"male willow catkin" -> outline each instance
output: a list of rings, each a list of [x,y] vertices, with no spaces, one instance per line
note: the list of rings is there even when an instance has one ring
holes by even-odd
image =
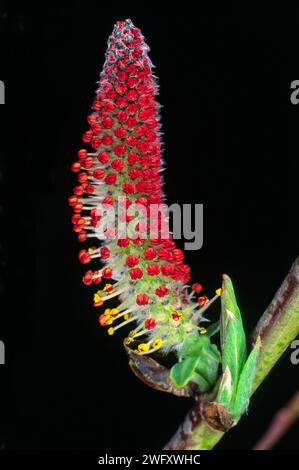
[[[159,350],[166,353],[173,349],[179,355],[189,334],[205,334],[206,330],[199,325],[203,312],[211,303],[206,296],[194,297],[203,290],[199,283],[193,284],[191,292],[187,285],[190,279],[190,268],[184,261],[184,254],[176,245],[164,227],[167,217],[163,204],[161,173],[161,146],[159,116],[159,106],[155,99],[158,87],[152,73],[152,65],[148,56],[148,48],[140,31],[130,20],[117,22],[109,39],[105,62],[92,108],[92,112],[87,118],[90,128],[83,134],[83,142],[89,146],[78,151],[78,160],[72,166],[72,171],[78,174],[78,184],[69,200],[74,212],[72,219],[73,227],[81,243],[92,241],[93,247],[80,250],[79,257],[81,263],[95,266],[100,262],[102,267],[87,270],[82,281],[88,285],[94,284],[98,286],[94,296],[94,306],[99,308],[99,323],[107,328],[109,336],[129,323],[133,327],[125,341],[136,352],[143,355]],[[129,235],[121,236],[114,230],[108,227],[102,235],[98,229],[103,220],[102,207],[114,207],[117,219],[134,225],[135,213],[129,209],[134,204],[141,205],[145,210],[145,216],[142,221],[136,219],[135,231]],[[113,298],[120,300],[116,308],[103,308],[104,302]],[[163,208],[154,216],[150,209],[157,204]],[[117,212],[119,201],[124,205],[125,211],[121,214]],[[212,301],[221,294],[219,289]],[[98,246],[94,246],[94,242],[98,241]],[[150,228],[155,227],[153,234]]]

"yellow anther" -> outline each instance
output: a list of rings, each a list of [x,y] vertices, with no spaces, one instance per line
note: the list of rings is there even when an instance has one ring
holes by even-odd
[[[101,301],[101,296],[97,293],[95,293],[94,296],[94,302],[97,303]]]
[[[134,330],[133,330],[129,332],[129,337],[132,338],[136,335],[136,331]]]
[[[216,295],[221,296],[222,290],[220,287],[219,289],[218,289],[215,291]]]
[[[141,352],[146,352],[150,349],[149,348],[148,344],[144,343],[140,344],[138,346],[138,351]]]
[[[105,308],[104,315],[106,316],[110,315],[111,311],[111,309],[107,308],[106,310]]]
[[[160,339],[156,339],[153,343],[153,348],[157,349],[157,348],[161,347],[161,346],[163,343],[162,339],[158,338]]]
[[[118,315],[119,311],[118,309],[114,308],[110,310],[110,315],[114,317]]]
[[[207,333],[207,330],[205,328],[201,327],[199,329],[200,334],[203,335]]]
[[[108,283],[107,283],[104,288],[104,291],[107,292],[107,291],[112,292],[113,290],[113,285]]]
[[[129,318],[129,314],[125,314],[124,316],[124,320],[128,320]]]
[[[108,335],[113,335],[114,333],[114,329],[115,328],[111,327],[107,330]]]
[[[110,315],[106,316],[106,320],[105,324],[107,325],[111,325],[113,323],[114,319],[110,316],[108,316]]]
[[[134,340],[132,338],[128,337],[125,339],[125,344],[127,345],[131,344]]]

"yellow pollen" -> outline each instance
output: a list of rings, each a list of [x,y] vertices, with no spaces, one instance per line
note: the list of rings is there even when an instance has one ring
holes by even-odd
[[[136,335],[136,331],[134,330],[133,330],[129,332],[129,337],[132,338]]]
[[[128,320],[129,318],[129,314],[125,314],[124,316],[124,320]]]
[[[125,344],[127,345],[131,344],[134,340],[131,338],[127,337],[125,340]]]
[[[104,315],[106,316],[110,315],[111,309],[107,308],[106,310],[105,308]]]
[[[101,301],[102,300],[100,295],[98,294],[100,293],[95,293],[94,296],[94,302],[97,303]]]
[[[119,311],[118,309],[114,308],[112,309],[111,309],[110,314],[112,317],[113,315],[113,317],[118,315]]]
[[[160,339],[156,339],[153,343],[153,348],[157,349],[158,348],[163,344],[163,343],[162,339],[158,338]]]
[[[114,333],[114,329],[115,328],[111,327],[107,330],[108,335],[113,335]]]
[[[221,296],[222,290],[220,287],[219,289],[218,289],[215,291],[216,295]]]
[[[108,291],[112,292],[113,291],[113,287],[112,284],[106,284],[104,288],[105,293],[106,292]]]
[[[207,330],[205,328],[201,327],[199,329],[200,334],[203,335],[207,333]]]
[[[150,349],[149,348],[148,344],[143,343],[139,345],[138,346],[138,351],[141,352],[146,352]]]

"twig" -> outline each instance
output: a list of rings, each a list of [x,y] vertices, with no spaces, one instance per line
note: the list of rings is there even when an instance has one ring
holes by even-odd
[[[299,258],[297,258],[284,281],[274,297],[271,303],[259,321],[252,336],[252,344],[259,335],[263,343],[262,344],[253,391],[254,392],[262,382],[283,353],[299,333]],[[210,415],[208,422],[203,412],[204,408],[202,402],[205,398],[199,398],[195,403],[193,408],[188,414],[178,430],[165,447],[166,450],[190,449],[199,450],[212,449],[225,433],[219,431],[219,427],[212,426],[213,419]],[[215,405],[215,413],[214,422],[220,421],[219,411]]]
[[[293,425],[299,418],[299,390],[286,405],[278,411],[271,422],[269,427],[265,433],[253,448],[255,450],[268,450],[272,449],[275,445],[283,436]]]

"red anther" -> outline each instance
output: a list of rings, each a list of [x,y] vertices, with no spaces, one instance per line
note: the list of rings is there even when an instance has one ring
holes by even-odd
[[[158,251],[158,257],[162,260],[166,261],[168,260],[170,256],[169,252],[165,249],[162,249]]]
[[[163,275],[168,276],[169,276],[173,275],[175,271],[173,266],[168,264],[164,264],[161,268],[161,271]]]
[[[131,268],[139,264],[139,258],[134,255],[129,255],[126,259],[125,263],[126,263],[127,266]]]
[[[129,136],[126,140],[126,144],[130,147],[135,147],[138,143],[138,138],[134,136],[130,135],[132,136]]]
[[[152,264],[154,265],[151,265],[147,266],[147,272],[150,276],[154,276],[159,274],[160,273],[160,269],[158,265]]]
[[[77,224],[79,219],[82,217],[78,214],[74,214],[71,219],[72,224]]]
[[[131,77],[127,79],[127,85],[129,88],[133,88],[137,86],[138,82],[138,79],[134,77]]]
[[[146,206],[148,205],[148,200],[144,197],[139,197],[135,202],[137,203],[135,204],[140,204]]]
[[[168,293],[169,292],[167,287],[165,286],[161,286],[157,288],[155,292],[157,296],[162,297],[166,296]]]
[[[127,115],[125,111],[121,110],[119,110],[116,114],[116,118],[117,118],[119,122],[125,122],[127,118]]]
[[[137,119],[133,117],[129,117],[126,122],[127,127],[130,129],[134,129],[135,125],[136,127],[138,122]]]
[[[87,143],[91,141],[93,135],[92,131],[88,131],[84,133],[82,139],[83,142]]]
[[[98,180],[104,179],[103,178],[105,174],[105,171],[102,169],[95,169],[93,172],[93,177]]]
[[[77,196],[81,196],[83,194],[84,190],[82,185],[81,185],[74,187],[74,194]]]
[[[125,137],[126,135],[126,130],[122,127],[117,127],[119,128],[115,129],[114,133],[116,137],[120,139]]]
[[[97,135],[98,134],[102,131],[102,126],[99,124],[94,124],[96,125],[92,125],[92,130],[93,134]]]
[[[110,101],[111,102],[106,102],[104,106],[104,111],[108,114],[112,112],[115,108],[115,107],[114,103]]]
[[[90,169],[93,165],[93,161],[94,162],[92,157],[88,156],[90,157],[87,157],[84,161],[84,165],[83,165],[86,169]]]
[[[141,171],[139,169],[135,168],[128,171],[128,176],[133,180],[135,180],[141,177]]]
[[[131,194],[135,193],[135,188],[133,184],[131,183],[124,183],[123,186],[123,190],[125,194]]]
[[[116,183],[117,179],[117,175],[115,173],[111,173],[107,175],[105,179],[105,183],[108,185],[112,185]]]
[[[84,161],[87,156],[87,150],[85,149],[80,149],[77,154],[78,156],[78,158],[80,162]]]
[[[85,192],[88,194],[93,194],[95,188],[94,187],[92,184],[87,184],[85,188]]]
[[[110,158],[108,153],[106,152],[102,152],[98,154],[97,158],[99,162],[103,164],[107,164],[109,162]]]
[[[80,262],[83,264],[87,264],[91,261],[90,254],[85,250],[81,250],[79,253],[78,257]]]
[[[105,260],[109,258],[110,256],[110,251],[108,247],[102,246],[104,247],[101,247],[100,251],[102,259],[106,259]]]
[[[156,256],[156,250],[150,247],[148,248],[144,251],[144,258],[147,260],[153,260]]]
[[[136,101],[138,98],[138,92],[134,90],[130,90],[130,92],[129,90],[126,96],[129,101]]]
[[[118,239],[117,244],[120,247],[128,247],[130,243],[130,242],[129,238],[120,238],[122,239]]]
[[[102,306],[104,302],[103,301],[100,297],[100,300],[96,301],[94,301],[94,307],[98,307]]]
[[[173,255],[177,262],[178,261],[182,261],[184,259],[184,255],[182,251],[182,250],[175,248],[177,249],[173,249],[172,252]]]
[[[127,75],[124,71],[120,71],[118,74],[118,76],[117,76],[120,81],[125,81],[127,79]]]
[[[143,244],[145,240],[141,238],[135,238],[137,239],[133,239],[132,241],[134,245],[138,246]]]
[[[109,320],[107,316],[108,315],[102,314],[100,315],[98,320],[100,325],[102,326],[106,326],[107,325],[107,321]]]
[[[103,145],[108,146],[112,145],[113,141],[113,139],[111,135],[104,135],[102,139],[102,141]]]
[[[78,214],[79,213],[82,211],[83,207],[84,206],[80,203],[78,203],[74,205],[73,208],[74,213]]]
[[[78,176],[78,181],[79,183],[83,183],[87,182],[88,178],[88,177],[87,173],[83,172],[81,173],[79,173]]]
[[[112,205],[113,207],[114,203],[113,198],[111,197],[107,197],[103,200],[102,204]]]
[[[71,195],[68,199],[68,202],[71,207],[75,206],[76,205],[78,200],[76,196],[74,194],[72,197]]]
[[[155,328],[156,324],[156,323],[155,319],[151,318],[147,318],[149,319],[146,319],[144,325],[146,329],[150,330]]]
[[[113,126],[113,119],[107,116],[108,117],[103,118],[102,123],[104,128],[107,129],[111,129]]]
[[[120,108],[125,108],[127,104],[127,101],[125,97],[120,97],[118,98],[117,98],[116,102],[116,106]]]
[[[138,294],[136,298],[136,303],[141,306],[143,305],[147,305],[149,302],[149,296],[146,294]]]
[[[137,153],[133,152],[130,152],[128,155],[127,160],[129,165],[134,165],[139,161],[139,157]]]
[[[95,137],[91,140],[90,144],[94,149],[98,149],[101,145],[102,141],[100,138],[96,137]]]
[[[97,124],[97,115],[94,113],[92,114],[87,117],[87,121],[90,125],[94,125]]]
[[[139,106],[137,104],[133,103],[132,103],[127,106],[126,111],[131,115],[135,115],[139,109]]]
[[[130,276],[132,280],[142,279],[141,278],[143,277],[143,273],[141,269],[139,268],[134,268],[130,270]]]
[[[139,119],[142,121],[146,121],[150,116],[150,114],[147,109],[141,109],[141,110],[138,115]]]
[[[126,147],[124,145],[120,144],[118,145],[114,148],[114,152],[117,156],[121,156],[125,155],[126,151]]]
[[[111,278],[113,273],[112,274],[112,269],[108,267],[104,269],[102,275],[103,278],[105,279],[109,279]]]
[[[93,272],[90,270],[88,270],[83,277],[82,280],[85,285],[91,285],[93,281],[92,276],[93,276]]]
[[[95,99],[93,103],[92,108],[97,111],[99,111],[101,109],[102,105],[102,103],[98,100]]]
[[[86,222],[84,218],[79,216],[77,219],[76,224],[77,225],[81,226],[82,227],[84,226]],[[79,215],[78,213],[77,215]]]
[[[199,307],[201,308],[206,304],[208,300],[207,296],[200,296],[202,297],[198,297],[197,300]]]
[[[126,85],[124,84],[120,84],[116,86],[116,92],[121,95],[124,95],[126,93],[127,89]]]
[[[106,92],[106,94],[107,98],[112,99],[114,99],[116,97],[116,93],[114,89],[112,88]]]
[[[84,231],[81,231],[78,235],[78,241],[81,242],[85,242],[87,239],[87,235],[86,231],[82,230]]]
[[[81,168],[81,163],[79,162],[74,162],[71,166],[71,171],[75,173],[79,172]]]
[[[101,283],[102,281],[102,277],[97,275],[99,274],[98,273],[100,272],[96,271],[94,272],[94,276],[98,276],[97,277],[93,277],[93,284],[95,284],[96,285]]]
[[[115,171],[119,172],[123,170],[125,166],[124,162],[121,160],[117,159],[112,162],[111,166]]]
[[[76,233],[80,233],[82,229],[82,226],[77,224],[73,225],[73,231]]]
[[[132,203],[132,201],[128,198],[124,196],[120,196],[120,199],[119,199],[122,205],[126,207],[126,209],[130,207]]]
[[[191,285],[193,286],[191,287],[193,292],[197,293],[197,294],[201,292],[203,288],[201,284],[199,283],[195,283]]]

